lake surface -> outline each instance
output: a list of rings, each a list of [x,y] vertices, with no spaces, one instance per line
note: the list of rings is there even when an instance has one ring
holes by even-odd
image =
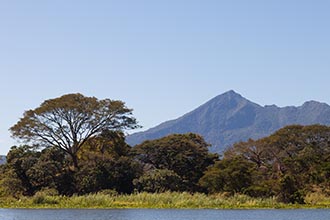
[[[3,220],[175,220],[253,220],[330,220],[330,209],[300,210],[301,209],[293,210],[187,210],[165,209],[110,209],[106,210],[94,209],[0,209],[0,219]]]

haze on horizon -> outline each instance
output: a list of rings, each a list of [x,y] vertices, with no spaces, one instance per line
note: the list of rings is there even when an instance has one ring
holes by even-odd
[[[86,0],[78,1],[43,1],[39,0],[23,1],[12,0],[0,3],[0,94],[2,105],[0,113],[0,155],[6,154],[16,141],[10,138],[8,128],[15,124],[26,110],[36,108],[45,100],[66,94],[79,92],[85,95],[100,98],[118,99],[126,102],[127,106],[134,109],[133,113],[145,130],[167,120],[176,118],[190,111],[216,96],[232,89],[248,99],[261,105],[297,106],[309,100],[330,103],[330,28],[329,1],[322,0],[310,1],[305,0],[279,1],[244,0],[226,1],[207,0],[157,1],[148,0],[136,1],[108,1],[102,0],[90,2]]]

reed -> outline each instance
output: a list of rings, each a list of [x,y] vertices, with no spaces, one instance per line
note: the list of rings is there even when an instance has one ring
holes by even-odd
[[[4,198],[0,200],[0,207],[5,208],[104,208],[159,208],[182,209],[238,209],[289,208],[330,208],[330,198],[319,195],[309,195],[306,199],[306,204],[302,205],[294,204],[288,204],[278,203],[275,198],[254,198],[244,195],[237,194],[232,196],[221,194],[208,195],[200,193],[191,194],[189,193],[168,192],[162,193],[146,193],[142,192],[129,195],[120,195],[100,193],[92,194],[81,196],[75,195],[70,197],[64,196],[58,196],[42,194],[37,194],[32,197],[23,197],[19,199],[9,198]]]

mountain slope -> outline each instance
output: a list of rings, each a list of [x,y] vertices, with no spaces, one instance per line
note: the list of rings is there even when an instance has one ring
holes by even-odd
[[[0,165],[5,163],[6,161],[6,156],[0,155]]]
[[[274,105],[263,107],[248,100],[231,90],[212,99],[196,109],[175,120],[168,121],[146,131],[133,134],[127,137],[127,142],[131,145],[135,145],[147,140],[160,138],[167,135],[175,133],[183,133],[192,132],[200,134],[212,145],[211,151],[216,152],[222,152],[226,147],[231,145],[236,142],[246,140],[250,138],[259,138],[267,136],[286,125],[295,124],[309,125],[310,124],[321,124],[330,125],[330,106],[326,104],[313,101],[309,101],[298,107],[287,107],[281,108]]]

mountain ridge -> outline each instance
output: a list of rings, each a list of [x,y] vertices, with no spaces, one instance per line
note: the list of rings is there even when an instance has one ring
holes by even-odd
[[[279,107],[275,105],[268,105],[262,106],[249,100],[232,90],[231,90],[213,98],[200,106],[176,119],[167,121],[145,131],[135,133],[127,137],[127,141],[131,146],[141,143],[146,140],[150,140],[160,138],[173,133],[184,133],[191,132],[201,134],[212,146],[210,151],[221,153],[227,147],[238,141],[244,141],[250,138],[254,139],[264,137],[287,125],[294,124],[308,125],[313,124],[319,124],[330,125],[330,107],[328,104],[319,102],[313,100],[304,102],[301,106],[293,106]]]

